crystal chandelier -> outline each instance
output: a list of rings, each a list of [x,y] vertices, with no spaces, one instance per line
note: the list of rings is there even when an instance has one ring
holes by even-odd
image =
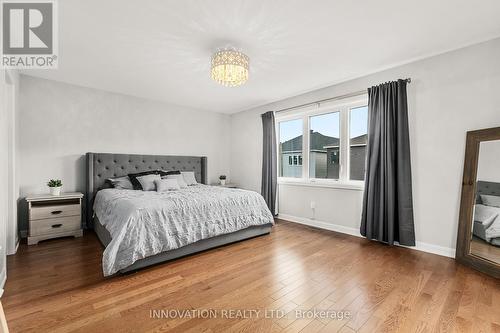
[[[225,50],[220,50],[213,54],[211,61],[211,76],[213,80],[225,86],[233,87],[242,85],[248,80],[249,66],[249,59],[247,55],[233,49],[223,49]]]

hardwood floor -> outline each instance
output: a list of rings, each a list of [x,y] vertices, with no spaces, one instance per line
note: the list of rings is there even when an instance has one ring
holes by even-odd
[[[478,256],[496,263],[500,263],[500,247],[492,245],[479,238],[474,237],[471,241],[470,248],[471,253]]]
[[[8,257],[8,279],[2,301],[11,332],[245,332],[428,332],[432,331],[487,332],[500,332],[500,282],[456,263],[451,259],[398,247],[391,247],[359,238],[280,221],[270,235],[259,237],[145,269],[133,274],[103,278],[100,264],[102,249],[94,233],[87,233],[83,238],[54,240],[29,247],[22,245],[16,255]],[[304,313],[312,317],[314,310],[328,310],[322,314],[345,318],[331,319],[314,317],[296,318],[297,310],[312,310]],[[258,316],[246,313],[247,318],[230,318],[229,310],[261,310]],[[152,310],[165,310],[162,318],[151,318]],[[211,312],[193,312],[174,313],[174,309],[185,310],[206,310]],[[266,310],[275,310],[279,317],[271,318],[271,312]]]

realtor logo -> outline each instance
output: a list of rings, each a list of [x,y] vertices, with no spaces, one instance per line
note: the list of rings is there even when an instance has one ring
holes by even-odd
[[[57,45],[56,4],[54,0],[23,2],[11,0],[4,0],[1,2],[2,16],[2,49],[1,53],[2,57],[1,68],[8,68],[25,69],[34,68],[57,68]]]

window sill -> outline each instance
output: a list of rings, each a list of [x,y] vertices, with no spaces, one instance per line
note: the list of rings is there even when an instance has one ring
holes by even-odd
[[[330,188],[350,190],[363,191],[364,189],[364,183],[355,181],[351,182],[329,181],[315,181],[300,179],[278,179],[278,185],[302,186],[307,187],[311,187]]]

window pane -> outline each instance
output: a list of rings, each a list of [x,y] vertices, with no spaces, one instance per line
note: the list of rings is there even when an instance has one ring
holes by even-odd
[[[367,139],[368,106],[364,106],[362,107],[354,108],[350,110],[350,180],[364,180],[365,170],[366,149]]]
[[[310,178],[318,178],[339,179],[340,161],[340,111],[331,113],[310,117],[310,143],[309,172]]]
[[[280,143],[279,148],[280,162],[279,177],[295,177],[302,178],[302,167],[301,163],[302,159],[302,135],[303,125],[302,119],[296,119],[298,120],[284,121],[279,123],[279,127]]]

